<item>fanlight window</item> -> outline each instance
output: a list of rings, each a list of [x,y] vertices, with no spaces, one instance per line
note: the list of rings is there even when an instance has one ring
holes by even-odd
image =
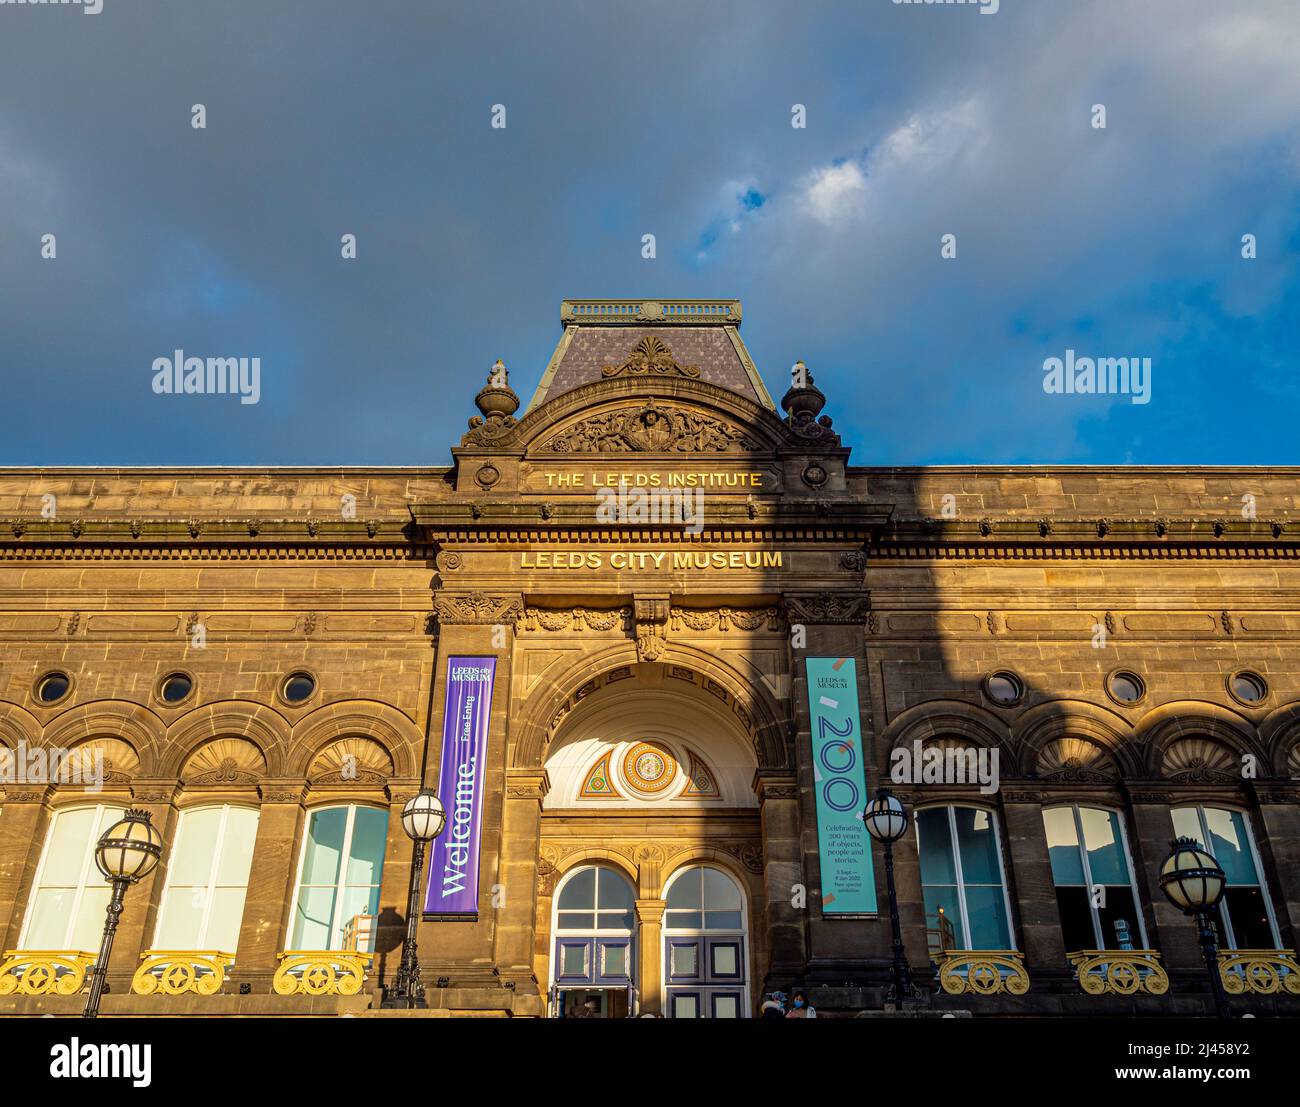
[[[634,923],[634,892],[625,877],[611,869],[599,867],[588,867],[579,870],[568,879],[559,893],[557,908],[557,928],[561,931],[631,931]]]
[[[111,886],[95,866],[94,851],[99,836],[124,814],[124,807],[109,805],[60,810],[53,815],[25,922],[20,948],[52,950],[95,950],[99,948]]]
[[[1218,910],[1221,946],[1236,949],[1274,949],[1280,944],[1269,898],[1263,883],[1248,823],[1241,812],[1228,809],[1199,806],[1173,808],[1172,814],[1176,835],[1193,838],[1211,853],[1226,873],[1226,888]]]
[[[258,810],[225,805],[188,809],[182,813],[171,857],[153,947],[165,950],[217,950],[236,952],[259,816]]]
[[[743,924],[743,912],[741,894],[734,881],[716,868],[698,867],[686,871],[673,881],[667,895],[664,926],[668,929],[703,930],[739,930]]]
[[[325,950],[346,948],[353,939],[359,949],[370,950],[373,943],[373,922],[377,914],[387,831],[388,811],[355,805],[320,808],[311,813],[301,861],[291,943],[293,949]]]

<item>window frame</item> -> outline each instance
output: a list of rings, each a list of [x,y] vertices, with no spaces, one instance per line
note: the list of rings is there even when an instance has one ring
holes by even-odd
[[[71,908],[67,915],[63,939],[54,949],[69,950],[87,887],[87,878],[93,873],[103,877],[95,863],[95,849],[103,832],[126,813],[128,806],[102,802],[94,804],[74,804],[53,810],[46,832],[40,859],[27,900],[22,927],[17,945],[20,950],[28,949],[27,942],[30,932],[37,897],[42,889],[51,848],[60,817],[80,811],[93,810],[95,814],[94,826],[96,830],[86,845]],[[109,810],[117,812],[116,817],[105,826],[102,821],[104,812]]]
[[[256,825],[260,825],[260,808],[256,805],[229,803],[203,803],[184,808],[179,813],[174,843],[179,845],[187,817],[192,812],[220,809],[221,817],[210,862],[207,883],[203,887],[206,897],[198,942],[190,948],[201,950],[211,948],[207,940],[217,887],[232,888],[238,885],[218,885],[217,878],[231,810],[236,809],[251,811],[258,817]],[[151,948],[169,948],[156,945],[165,920],[169,894],[174,886],[175,867],[169,863],[163,887],[158,902],[157,918],[153,930],[154,944]],[[249,871],[242,886],[246,895],[256,852],[256,831],[254,832],[254,851],[250,856]],[[198,888],[200,885],[180,885],[187,888]],[[235,953],[234,949],[221,952]],[[243,912],[241,908],[241,928]]]
[[[1176,803],[1171,806],[1171,821],[1173,810],[1195,810],[1201,833],[1200,844],[1208,853],[1215,854],[1209,843],[1211,838],[1205,816],[1206,808],[1240,814],[1256,875],[1256,883],[1252,886],[1258,889],[1264,906],[1275,949],[1282,948],[1280,932],[1272,900],[1272,894],[1257,846],[1250,810],[1222,803],[1193,801],[1186,803]],[[1235,931],[1226,908],[1227,901],[1226,892],[1230,886],[1225,876],[1224,893],[1216,907],[1215,913],[1221,927],[1222,950],[1238,949]],[[1234,887],[1253,887],[1248,885],[1238,884]]]
[[[330,945],[320,952],[337,952],[342,950],[344,921],[341,917],[347,887],[362,887],[346,883],[347,866],[350,859],[357,811],[363,809],[382,812],[387,818],[384,852],[380,859],[380,880],[378,884],[366,886],[382,889],[383,868],[387,858],[387,834],[391,829],[391,811],[377,804],[358,801],[326,802],[305,810],[305,820],[290,908],[287,948],[300,948],[294,938],[298,925],[300,895],[303,888],[320,888],[333,887],[335,894],[331,922]],[[302,884],[307,852],[311,845],[310,825],[314,814],[341,808],[348,811],[340,853],[339,877],[331,884]]]
[[[1150,950],[1144,916],[1144,905],[1137,886],[1135,865],[1128,838],[1125,813],[1123,809],[1105,805],[1068,800],[1043,805],[1044,814],[1050,810],[1067,809],[1071,811],[1076,833],[1076,849],[1080,858],[1094,934],[1095,949],[1105,949],[1099,913],[1093,901],[1091,890],[1098,886],[1092,877],[1091,867],[1088,858],[1080,811],[1081,806],[1115,815],[1120,834],[1120,842],[1127,867],[1130,891],[1133,897],[1139,930],[1140,945],[1134,948]],[[1053,872],[1053,888],[1079,886],[1077,885],[1058,885]]]
[[[942,802],[929,804],[916,810],[915,825],[915,843],[918,853],[918,875],[922,891],[922,907],[924,913],[924,891],[926,886],[921,865],[921,838],[920,813],[941,808],[948,813],[949,842],[963,928],[961,952],[974,952],[970,935],[970,916],[966,895],[966,886],[954,813],[959,807],[985,813],[992,821],[1008,937],[1008,950],[1019,952],[1007,883],[1007,869],[1003,851],[999,814],[995,808],[960,802]],[[925,915],[927,928],[929,915]],[[988,885],[973,885],[981,888]]]

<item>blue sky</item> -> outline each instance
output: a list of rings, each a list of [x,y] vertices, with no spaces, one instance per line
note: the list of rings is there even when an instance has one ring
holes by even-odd
[[[797,357],[807,361],[858,464],[992,463],[1293,464],[1300,411],[1300,5],[1291,0],[1002,0],[996,15],[965,6],[856,3],[426,3],[235,0],[214,4],[106,0],[96,16],[69,6],[0,6],[0,370],[6,406],[0,465],[445,464],[473,409],[472,397],[498,356],[527,400],[559,336],[558,303],[566,296],[736,296],[745,303],[742,336],[778,396]],[[153,394],[151,363],[178,348],[192,355],[260,357],[261,402]],[[1080,356],[1152,358],[1151,397],[1046,395],[1042,363],[1070,349]],[[340,236],[357,235],[357,260],[340,258]],[[1256,235],[1258,257],[1242,258],[1242,234]],[[190,127],[194,103],[206,106],[207,129]],[[942,235],[956,236],[957,258],[940,257]],[[40,257],[44,234],[56,235],[57,258]],[[506,105],[506,128],[491,128],[492,105]],[[656,235],[656,258],[642,258],[642,235]],[[1106,105],[1106,129],[1093,128],[1093,104]],[[793,105],[804,105],[807,127],[791,127]]]

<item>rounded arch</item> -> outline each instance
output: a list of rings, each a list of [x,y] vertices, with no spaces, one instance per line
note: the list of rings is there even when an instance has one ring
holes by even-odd
[[[1053,741],[1072,738],[1081,739],[1101,748],[1122,776],[1141,776],[1143,764],[1142,754],[1135,744],[1133,727],[1124,717],[1109,709],[1087,701],[1071,700],[1055,700],[1034,706],[1017,719],[1012,731],[1024,767],[1028,772],[1035,769],[1044,750]]]
[[[101,700],[75,706],[59,715],[44,728],[41,741],[47,747],[70,748],[93,738],[116,738],[130,746],[140,761],[140,776],[150,777],[159,775],[158,767],[166,729],[160,717],[147,707],[127,701]]]
[[[737,884],[746,905],[746,916],[749,917],[750,900],[762,893],[761,874],[756,874],[746,868],[735,856],[715,847],[699,845],[674,856],[664,865],[660,888],[660,898],[666,898],[667,890],[675,878],[691,868],[702,866],[717,868],[724,871]]]
[[[542,768],[552,736],[553,724],[577,691],[593,680],[607,677],[614,670],[639,664],[634,641],[617,642],[575,660],[567,658],[547,670],[524,702],[512,743],[510,762],[512,768]],[[766,688],[752,682],[716,656],[688,644],[668,641],[657,663],[666,666],[678,665],[717,683],[744,712],[754,736],[756,754],[761,768],[785,768],[788,763],[786,727],[774,698]]]
[[[419,771],[419,753],[423,740],[420,730],[406,715],[390,705],[374,700],[348,700],[333,703],[316,709],[293,726],[286,756],[286,775],[306,775],[310,765],[325,746],[336,740],[357,736],[369,738],[383,746],[392,761],[394,776],[400,778],[415,777]]]
[[[1267,752],[1273,772],[1280,777],[1300,776],[1300,702],[1293,702],[1282,705],[1268,714],[1258,726],[1258,735],[1260,743]]]
[[[287,720],[271,706],[247,701],[221,701],[195,708],[174,721],[167,730],[167,750],[162,762],[160,776],[179,776],[186,763],[204,744],[219,738],[242,738],[257,747],[265,761],[267,776],[285,776],[284,761],[290,730]]]
[[[1000,718],[982,706],[955,700],[931,700],[914,706],[899,714],[882,734],[883,741],[889,750],[910,746],[915,741],[956,737],[982,747],[998,748],[1014,769],[1016,762],[1015,751],[1011,748],[1009,728]]]
[[[560,887],[571,874],[582,867],[604,865],[615,869],[629,881],[635,894],[637,890],[639,877],[636,865],[625,856],[615,851],[601,847],[587,847],[553,861],[554,881],[552,895],[557,894]]]
[[[39,745],[42,727],[34,715],[19,705],[6,701],[0,701],[0,743],[12,748],[17,746],[20,741],[29,747]]]
[[[643,408],[652,403],[661,408],[726,420],[744,434],[750,452],[774,452],[795,437],[777,413],[735,391],[701,380],[685,378],[631,378],[624,376],[589,382],[551,397],[535,408],[531,408],[498,442],[523,449],[528,457],[539,453],[554,456],[544,445],[554,434],[564,431],[576,420],[588,420]],[[672,345],[671,335],[665,338]]]
[[[1144,768],[1150,776],[1160,776],[1165,754],[1171,744],[1179,739],[1206,737],[1217,740],[1239,755],[1246,753],[1262,755],[1253,724],[1241,714],[1210,702],[1189,700],[1165,703],[1146,713],[1135,728],[1134,741],[1144,753]]]

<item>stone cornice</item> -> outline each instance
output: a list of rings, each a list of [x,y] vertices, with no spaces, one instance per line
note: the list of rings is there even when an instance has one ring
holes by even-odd
[[[1040,517],[927,518],[893,519],[882,533],[871,555],[881,557],[1034,558],[1090,557],[1140,559],[1172,559],[1202,557],[1300,557],[1300,526],[1283,518],[1247,520],[1233,517],[1197,518],[1148,517],[1132,519],[1098,517],[1066,518],[1045,514]]]
[[[522,541],[557,540],[580,535],[583,542],[635,540],[639,536],[655,541],[699,542],[711,534],[735,539],[737,530],[769,538],[814,536],[833,540],[860,541],[879,531],[887,522],[893,505],[861,503],[841,498],[816,500],[751,496],[747,498],[721,493],[710,496],[703,535],[688,535],[683,528],[657,523],[599,524],[595,518],[595,500],[589,496],[557,495],[548,498],[537,494],[495,502],[483,500],[411,504],[413,521],[439,540],[476,541],[518,540]]]

